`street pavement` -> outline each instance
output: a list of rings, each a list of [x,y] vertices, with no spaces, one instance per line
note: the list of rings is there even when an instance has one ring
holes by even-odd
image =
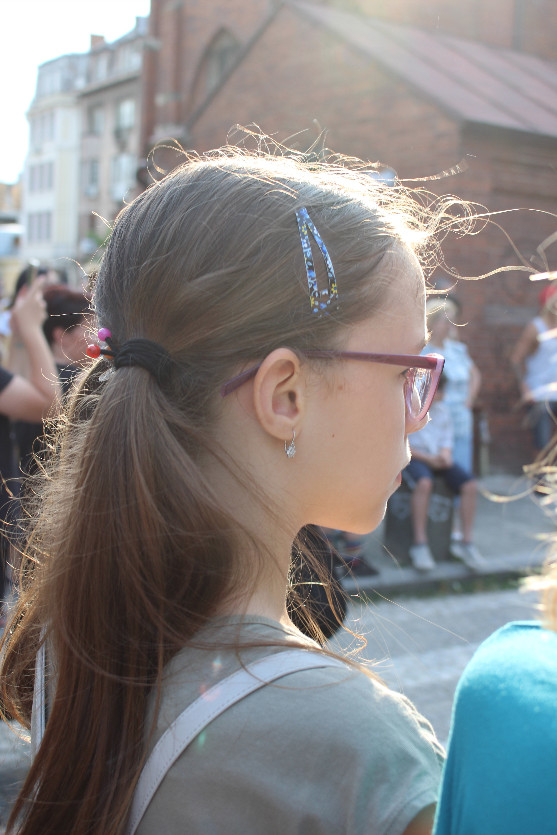
[[[406,694],[432,723],[441,741],[447,740],[454,689],[461,672],[479,644],[496,629],[511,620],[536,618],[536,594],[524,593],[515,588],[486,591],[493,584],[526,575],[540,565],[545,556],[547,544],[542,538],[555,531],[555,514],[550,507],[548,513],[531,494],[507,502],[503,497],[521,495],[526,484],[513,476],[495,476],[483,480],[476,525],[476,542],[487,559],[486,571],[474,576],[462,565],[451,563],[442,563],[426,578],[411,568],[397,563],[395,555],[388,554],[382,544],[380,531],[366,539],[366,559],[381,571],[379,575],[345,582],[351,598],[346,624],[355,635],[342,631],[331,644],[341,650],[361,649],[361,658],[375,662],[375,669],[390,686]],[[0,835],[6,820],[8,808],[17,786],[24,777],[29,761],[29,744],[16,735],[17,728],[0,723]],[[505,500],[496,502],[488,498],[489,492]],[[362,636],[368,642],[362,650],[362,640],[355,636]],[[453,593],[464,588],[473,593]]]

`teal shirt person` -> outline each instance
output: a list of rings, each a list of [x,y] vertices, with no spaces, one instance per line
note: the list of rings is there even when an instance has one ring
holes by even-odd
[[[557,835],[557,633],[543,628],[539,622],[512,622],[496,632],[481,645],[465,670],[456,691],[447,757],[433,835]]]

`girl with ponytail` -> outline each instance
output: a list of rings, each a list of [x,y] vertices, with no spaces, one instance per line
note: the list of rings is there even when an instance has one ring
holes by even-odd
[[[430,209],[400,185],[385,187],[363,167],[226,150],[190,159],[125,207],[117,218],[94,289],[99,343],[88,350],[93,359],[72,395],[40,484],[26,542],[21,599],[4,639],[1,681],[4,708],[31,729],[37,751],[7,828],[18,835],[116,835],[122,833],[352,833],[427,834],[431,828],[442,754],[431,728],[408,701],[356,664],[339,661],[322,649],[317,627],[307,639],[286,614],[292,542],[307,524],[367,533],[376,527],[409,459],[407,435],[423,426],[444,361],[439,356],[419,356],[426,340],[423,265],[435,254],[435,240],[455,222],[446,203]],[[215,710],[235,673],[258,688],[193,730],[193,741],[173,753],[156,779],[150,782],[153,765],[189,707]]]

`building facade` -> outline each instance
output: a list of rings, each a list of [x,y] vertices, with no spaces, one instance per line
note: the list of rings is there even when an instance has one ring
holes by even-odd
[[[30,129],[29,148],[24,167],[22,189],[24,235],[21,256],[23,261],[35,260],[68,274],[70,280],[78,282],[83,273],[82,268],[92,258],[108,232],[108,226],[127,198],[133,198],[138,164],[140,112],[140,80],[143,42],[147,28],[147,18],[137,18],[133,31],[109,44],[100,36],[91,36],[91,48],[87,53],[62,56],[39,66],[35,96],[28,112]]]
[[[20,221],[21,205],[21,186],[19,182],[14,184],[0,183],[0,300],[11,293],[21,266],[21,248],[23,232],[23,226]]]
[[[77,92],[85,85],[87,55],[76,54],[62,56],[39,66],[35,96],[28,111],[29,131],[29,147],[22,178],[22,195],[24,235],[21,255],[24,261],[35,259],[71,273],[77,235],[80,126]]]
[[[147,18],[137,18],[134,29],[121,38],[111,43],[98,36],[92,36],[87,64],[86,81],[78,96],[81,129],[80,146],[79,210],[79,228],[77,252],[80,261],[93,255],[108,233],[110,224],[126,200],[133,199],[137,192],[136,172],[138,167],[141,96],[140,81],[144,41],[147,30]]]

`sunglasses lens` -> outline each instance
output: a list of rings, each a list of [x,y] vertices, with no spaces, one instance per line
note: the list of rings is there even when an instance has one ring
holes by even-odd
[[[420,415],[427,401],[431,386],[432,378],[431,370],[425,369],[421,369],[415,368],[410,376],[408,381],[409,383],[409,390],[408,403],[410,415],[415,418]]]

